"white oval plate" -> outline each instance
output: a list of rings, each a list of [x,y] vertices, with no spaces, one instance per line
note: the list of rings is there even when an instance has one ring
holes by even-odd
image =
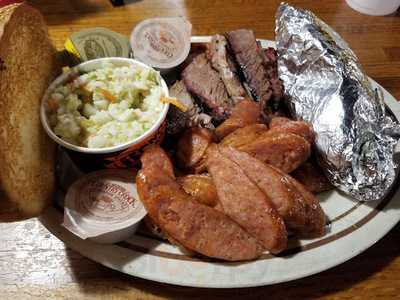
[[[279,257],[272,256],[267,253],[255,261],[242,263],[226,263],[206,261],[187,256],[170,244],[139,233],[128,240],[121,243],[110,245],[97,244],[88,240],[82,240],[71,233],[61,226],[62,220],[62,215],[57,209],[53,207],[46,211],[41,218],[42,224],[69,247],[87,257],[103,265],[127,274],[155,281],[185,286],[220,288],[231,288],[267,285],[288,281],[308,276],[328,269],[346,261],[357,255],[371,246],[384,236],[400,219],[400,190],[395,191],[392,196],[378,202],[363,204],[356,202],[335,190],[319,195],[321,204],[331,223],[329,232],[322,238],[310,240],[290,241],[288,250]],[[383,88],[371,79],[373,87],[380,87],[383,92],[385,101],[399,120],[400,118],[400,104]],[[192,42],[209,42],[210,37],[194,37]],[[263,47],[274,46],[272,41],[261,40]]]

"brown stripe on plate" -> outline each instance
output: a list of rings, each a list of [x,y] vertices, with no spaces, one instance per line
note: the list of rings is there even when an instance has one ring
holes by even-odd
[[[276,256],[268,253],[261,255],[257,260],[273,259],[279,257],[286,257],[313,249],[327,244],[348,235],[364,225],[378,214],[390,201],[392,197],[388,197],[380,203],[367,215],[356,223],[341,231],[325,238],[316,241],[304,246],[299,246],[288,249]],[[208,262],[215,261],[209,258],[205,260],[202,258],[192,257],[182,254],[178,254],[155,250],[146,249],[145,247],[128,243],[129,242],[121,242],[115,245],[142,253],[162,257],[179,260]],[[363,204],[361,201],[346,212],[340,215],[331,221],[332,223],[340,218],[342,218],[352,212]],[[236,262],[225,262],[224,260],[223,264],[238,263]]]
[[[146,254],[154,255],[155,256],[173,259],[189,261],[202,261],[204,260],[198,258],[189,256],[182,254],[178,254],[167,252],[149,249],[139,245],[129,243],[125,241],[115,244],[118,246],[141,253]]]
[[[351,213],[363,204],[363,202],[359,202],[351,208],[345,212],[336,217],[331,220],[329,220],[326,224],[327,226],[332,224],[336,222],[345,217]]]
[[[391,198],[387,197],[375,208],[367,215],[363,218],[354,224],[347,228],[339,232],[320,240],[314,242],[304,246],[300,246],[290,249],[288,249],[279,254],[280,257],[283,257],[296,254],[302,252],[313,249],[339,239],[355,231],[360,228],[372,219],[390,202]],[[362,202],[359,203],[363,204]]]

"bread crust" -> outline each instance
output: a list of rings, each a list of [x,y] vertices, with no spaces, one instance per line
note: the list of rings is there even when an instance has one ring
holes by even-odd
[[[44,132],[40,120],[40,104],[42,96],[48,86],[60,70],[56,58],[56,52],[48,37],[47,28],[41,14],[35,9],[26,4],[11,4],[0,9],[0,115],[0,189],[9,202],[16,204],[21,215],[27,217],[38,216],[50,202],[54,191],[54,183],[55,145]]]

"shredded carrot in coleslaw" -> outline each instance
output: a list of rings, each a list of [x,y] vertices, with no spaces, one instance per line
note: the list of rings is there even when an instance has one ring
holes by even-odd
[[[59,107],[58,102],[53,99],[52,98],[48,100],[48,106],[51,111],[56,112]]]
[[[160,100],[163,103],[169,103],[175,106],[180,110],[183,112],[185,112],[189,109],[186,106],[181,103],[178,99],[174,98],[166,97],[162,96]]]
[[[100,88],[98,88],[98,89],[106,99],[107,100],[112,103],[113,103],[117,102],[117,98],[110,92],[107,90]]]

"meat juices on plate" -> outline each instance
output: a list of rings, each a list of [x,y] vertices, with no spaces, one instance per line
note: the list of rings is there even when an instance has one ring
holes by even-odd
[[[243,171],[269,198],[278,212],[284,219],[287,228],[302,236],[313,237],[319,236],[325,234],[325,215],[320,206],[319,201],[300,184],[290,176],[271,166],[266,164],[246,153],[235,149],[231,147],[219,146],[220,153],[237,164]]]
[[[256,239],[223,213],[199,203],[183,191],[176,181],[165,167],[168,163],[159,165],[153,162],[165,159],[165,153],[159,146],[154,146],[149,152],[145,151],[141,169],[136,178],[138,193],[146,208],[151,218],[170,238],[186,248],[206,256],[231,261],[250,260],[262,255],[263,248]]]
[[[253,236],[257,238],[266,249],[273,253],[278,253],[285,249],[287,245],[287,232],[283,221],[271,201],[245,174],[243,170],[235,163],[220,153],[218,145],[212,144],[207,150],[207,158],[206,162],[208,170],[212,177],[216,186],[219,200],[224,213],[234,220]]]

